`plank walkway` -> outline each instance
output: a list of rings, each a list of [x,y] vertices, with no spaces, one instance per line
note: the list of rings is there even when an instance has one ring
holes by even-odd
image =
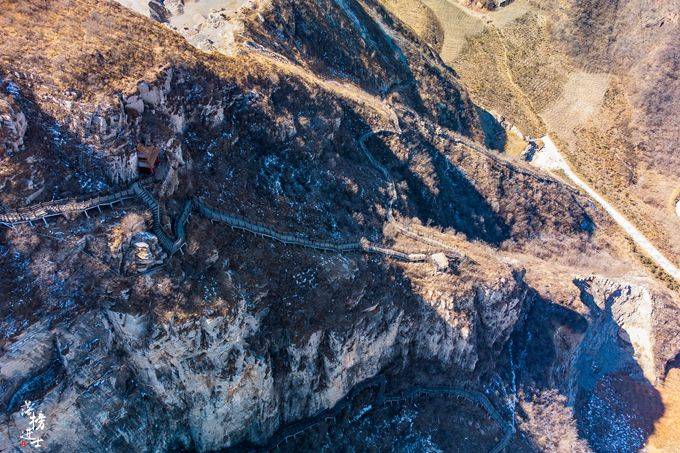
[[[47,218],[83,213],[89,217],[88,211],[96,209],[101,213],[101,208],[105,206],[112,208],[115,203],[122,203],[126,200],[137,199],[146,205],[152,215],[152,231],[157,237],[162,248],[171,256],[182,250],[186,242],[186,226],[193,211],[214,222],[224,223],[232,228],[241,230],[285,244],[323,251],[339,253],[357,252],[379,255],[407,262],[425,262],[429,260],[429,253],[441,252],[446,255],[461,260],[462,256],[453,248],[433,238],[423,236],[397,221],[393,214],[393,207],[397,199],[396,185],[387,169],[378,162],[365,146],[365,142],[370,136],[383,133],[400,134],[400,130],[380,130],[366,132],[359,140],[360,148],[371,164],[389,184],[389,197],[387,213],[388,220],[400,232],[410,238],[438,249],[427,253],[408,253],[373,243],[364,238],[351,242],[325,241],[312,241],[298,234],[278,231],[270,226],[224,212],[212,207],[202,200],[196,198],[187,200],[174,224],[174,237],[163,228],[161,217],[161,207],[150,191],[142,184],[135,182],[128,189],[108,195],[98,196],[90,198],[73,198],[38,204],[24,208],[15,212],[0,214],[0,225],[11,227],[27,223],[34,227],[34,222],[43,222],[48,225]]]
[[[175,238],[162,227],[160,205],[148,189],[139,183],[133,183],[129,189],[109,195],[80,200],[74,198],[39,204],[14,212],[0,215],[0,225],[12,228],[18,225],[27,223],[34,226],[34,222],[42,221],[47,225],[48,218],[62,215],[84,213],[89,216],[87,212],[96,208],[100,213],[103,206],[113,207],[115,203],[121,203],[125,200],[136,198],[143,202],[152,214],[152,231],[157,237],[162,248],[170,255],[177,253],[186,243],[186,226],[192,213],[196,212],[203,217],[255,235],[268,238],[284,244],[337,253],[360,252],[380,255],[408,262],[425,262],[429,260],[429,255],[425,253],[408,253],[385,247],[362,238],[355,242],[313,241],[297,234],[278,231],[267,225],[259,223],[218,210],[199,199],[191,199],[186,201],[180,214],[174,223]],[[422,239],[414,233],[414,237]]]
[[[159,243],[170,256],[181,250],[186,242],[186,228],[192,213],[196,212],[202,217],[259,236],[268,238],[284,244],[337,253],[354,252],[376,254],[408,262],[424,262],[430,260],[427,253],[407,253],[382,246],[362,238],[354,242],[312,241],[298,234],[278,231],[272,227],[221,211],[212,207],[200,198],[187,199],[173,226],[174,236],[163,229],[160,204],[143,184],[136,182],[127,189],[111,194],[88,198],[78,197],[38,204],[0,215],[0,225],[10,228],[27,223],[33,226],[41,221],[48,225],[48,218],[84,213],[89,217],[88,212],[94,210],[102,213],[102,207],[113,208],[115,204],[134,199],[140,200],[152,214],[152,231],[158,237]],[[415,387],[398,395],[386,396],[384,392],[385,378],[379,377],[359,383],[333,408],[323,410],[313,416],[287,426],[281,430],[262,449],[271,450],[310,429],[332,420],[349,408],[353,399],[358,393],[371,387],[377,387],[376,404],[393,404],[420,397],[434,395],[466,399],[483,408],[491,418],[505,433],[502,439],[490,452],[497,453],[505,449],[514,435],[514,426],[504,421],[488,399],[481,393],[450,387]],[[379,172],[389,185],[389,196],[387,214],[387,220],[402,233],[410,238],[437,248],[446,255],[461,259],[461,255],[453,248],[435,239],[423,235],[398,222],[393,215],[393,206],[397,200],[397,187],[388,170],[366,149],[365,143],[368,138],[377,134],[400,134],[399,130],[380,130],[368,132],[359,138],[360,148],[373,167]]]
[[[88,211],[97,209],[101,214],[101,207],[107,207],[112,208],[114,204],[118,203],[122,204],[125,200],[136,199],[136,194],[130,187],[129,189],[107,195],[98,196],[90,198],[77,197],[36,204],[18,210],[10,213],[0,214],[0,225],[12,228],[17,225],[26,224],[33,225],[33,222],[44,222],[47,226],[48,222],[47,219],[54,217],[63,216],[67,217],[72,214],[77,214],[84,213],[89,216]]]
[[[376,376],[360,383],[351,389],[349,393],[332,408],[322,410],[309,417],[287,425],[279,430],[275,435],[271,437],[267,444],[258,448],[263,451],[270,451],[275,449],[309,430],[334,422],[338,416],[345,414],[350,410],[354,399],[362,392],[372,388],[376,388],[376,396],[372,399],[374,407],[386,404],[398,404],[426,396],[439,396],[466,400],[483,409],[504,433],[500,441],[491,449],[489,453],[499,453],[505,449],[514,436],[516,428],[510,423],[506,422],[486,396],[480,392],[454,387],[441,386],[437,387],[430,387],[416,386],[395,395],[385,395],[386,380],[384,376]]]
[[[273,229],[264,224],[255,223],[243,218],[231,215],[214,209],[202,201],[198,199],[195,204],[200,214],[204,217],[214,221],[224,223],[231,227],[274,240],[284,244],[304,247],[312,249],[339,253],[354,252],[361,252],[377,254],[409,262],[423,262],[429,259],[428,254],[411,254],[380,246],[379,244],[372,243],[363,238],[356,242],[348,242],[312,241],[296,234],[280,232]]]

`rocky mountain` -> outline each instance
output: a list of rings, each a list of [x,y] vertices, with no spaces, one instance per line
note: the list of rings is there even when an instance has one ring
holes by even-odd
[[[0,405],[4,416],[0,445],[18,449],[29,425],[23,405],[32,400],[45,416],[42,447],[50,451],[200,451],[274,449],[385,449],[387,432],[400,450],[454,449],[465,438],[471,451],[502,449],[525,451],[567,449],[566,441],[598,452],[614,438],[624,450],[642,447],[663,413],[659,388],[678,363],[677,297],[613,239],[617,228],[586,196],[553,176],[487,148],[490,125],[503,136],[503,125],[472,98],[458,73],[440,58],[435,27],[422,37],[378,0],[156,1],[2,0],[0,56],[0,277]]]

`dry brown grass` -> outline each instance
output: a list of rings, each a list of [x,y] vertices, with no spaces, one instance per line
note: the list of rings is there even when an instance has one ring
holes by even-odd
[[[626,83],[619,77],[603,73],[593,74],[580,69],[572,56],[554,42],[554,11],[542,11],[534,5],[531,10],[501,24],[494,21],[500,32],[495,35],[489,32],[469,39],[467,45],[454,65],[475,101],[488,108],[495,109],[506,116],[526,133],[536,136],[536,125],[544,118],[551,129],[559,133],[561,140],[560,147],[568,157],[574,170],[621,211],[673,261],[680,259],[680,221],[673,214],[673,194],[680,184],[680,179],[653,170],[639,163],[645,160],[645,151],[636,140],[635,112]],[[532,122],[533,107],[543,112],[543,118]],[[506,75],[506,67],[501,63],[507,50],[507,63],[511,76]],[[522,97],[528,96],[530,103]]]
[[[603,102],[610,80],[609,74],[603,73],[590,73],[578,71],[570,74],[563,88],[561,96],[554,102],[546,106],[541,115],[550,129],[566,140],[572,141],[574,137],[574,131],[595,114]]]
[[[658,388],[664,405],[664,415],[655,423],[655,430],[648,440],[646,450],[651,453],[657,453],[666,452],[668,453],[680,451],[680,368],[671,369],[664,383]]]
[[[444,41],[444,31],[441,25],[433,11],[419,0],[381,0],[385,7],[393,14],[413,29],[416,34],[428,44],[440,52]]]
[[[47,91],[73,89],[78,90],[83,100],[96,100],[109,99],[113,94],[133,90],[139,80],[153,80],[162,69],[173,65],[204,66],[225,77],[245,77],[259,73],[257,63],[241,55],[238,60],[213,54],[205,54],[192,47],[180,36],[169,31],[161,25],[135,14],[114,2],[94,2],[86,0],[0,0],[0,27],[3,31],[3,39],[0,43],[0,67],[6,70],[18,71],[39,76],[41,82],[35,87]],[[144,40],[129,38],[132,36],[145,36]]]
[[[641,164],[641,151],[636,144],[631,142],[633,123],[633,114],[623,88],[617,79],[613,79],[606,93],[600,110],[582,127],[576,130],[575,141],[560,140],[560,147],[568,157],[574,170],[592,187],[606,198],[643,232],[650,240],[672,260],[680,260],[680,233],[678,229],[678,220],[671,210],[673,188],[680,184],[680,180],[656,173]]]
[[[505,154],[511,157],[516,158],[520,158],[523,152],[526,148],[527,144],[524,139],[521,138],[515,134],[509,132],[506,136],[506,141],[504,146],[504,150]]]
[[[444,34],[444,39],[440,54],[445,63],[454,67],[457,60],[468,39],[483,32],[485,28],[484,24],[480,19],[469,14],[461,7],[447,0],[422,0],[434,13],[442,27]]]
[[[505,51],[498,34],[490,28],[481,34],[467,40],[467,44],[453,66],[459,74],[463,83],[468,89],[473,100],[488,109],[495,110],[515,124],[525,133],[534,136],[541,136],[544,131],[542,121],[535,113],[527,102],[524,93],[520,91],[509,76],[507,62],[504,57]]]
[[[503,38],[508,52],[508,63],[510,67],[515,81],[531,99],[536,109],[540,111],[560,97],[568,75],[572,70],[570,62],[564,56],[555,51],[550,42],[549,25],[545,17],[535,12],[531,11],[515,21],[500,29]]]

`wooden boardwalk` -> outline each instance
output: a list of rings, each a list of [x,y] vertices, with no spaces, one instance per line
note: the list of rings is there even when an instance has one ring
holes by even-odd
[[[162,227],[160,204],[143,184],[136,182],[127,189],[111,194],[87,198],[79,197],[38,204],[0,215],[0,225],[10,228],[23,224],[48,223],[48,218],[84,213],[94,210],[101,212],[103,206],[110,208],[127,200],[138,199],[151,211],[153,233],[158,237],[159,243],[170,256],[181,250],[186,242],[187,226],[193,212],[202,217],[251,234],[267,238],[284,244],[337,253],[357,252],[375,254],[407,262],[424,262],[430,260],[428,253],[407,253],[370,242],[364,238],[351,242],[323,241],[312,241],[298,234],[279,231],[270,226],[228,213],[212,207],[202,199],[194,198],[186,201],[173,226],[174,236]],[[377,388],[375,404],[393,404],[426,396],[440,396],[468,400],[485,410],[489,416],[505,433],[502,439],[490,452],[497,453],[505,449],[514,435],[514,426],[504,421],[488,399],[482,393],[451,387],[415,387],[397,395],[385,396],[385,377],[377,377],[358,384],[333,408],[321,411],[313,416],[287,426],[279,431],[262,450],[271,450],[308,430],[334,420],[339,415],[350,408],[352,400],[361,392],[372,387]],[[370,163],[389,184],[389,194],[387,220],[406,236],[437,249],[429,253],[440,252],[459,259],[463,258],[454,248],[435,239],[421,234],[398,222],[393,215],[393,207],[397,199],[397,187],[388,170],[366,148],[365,141],[374,134],[398,134],[398,131],[389,130],[370,131],[359,138],[360,148]],[[476,144],[470,143],[474,149]]]
[[[190,199],[186,201],[180,214],[174,222],[174,236],[163,228],[161,220],[161,207],[150,191],[142,183],[136,182],[127,189],[116,193],[88,198],[73,198],[38,204],[24,208],[15,212],[0,214],[0,225],[12,228],[17,225],[28,223],[34,227],[34,222],[44,222],[46,226],[50,217],[83,213],[89,216],[88,211],[96,209],[100,212],[103,206],[113,208],[114,204],[123,202],[130,199],[138,199],[148,208],[152,215],[152,231],[157,237],[162,248],[171,256],[180,251],[186,243],[186,226],[193,212],[214,222],[223,223],[233,228],[288,245],[303,247],[316,250],[340,253],[354,252],[375,254],[407,262],[425,262],[429,260],[430,254],[440,252],[457,259],[463,258],[455,249],[433,238],[424,236],[397,221],[393,214],[393,206],[397,199],[396,185],[387,169],[378,162],[365,146],[365,142],[370,136],[378,134],[399,134],[399,131],[391,130],[368,131],[358,139],[360,148],[373,167],[379,172],[389,185],[389,196],[387,214],[387,219],[403,235],[437,249],[422,253],[409,253],[386,247],[363,238],[350,242],[326,241],[312,241],[298,234],[279,231],[270,226],[225,212],[211,206],[200,199]]]
[[[126,200],[135,199],[137,194],[130,188],[126,190],[107,195],[98,196],[91,198],[83,198],[77,197],[32,205],[10,213],[0,214],[0,225],[11,227],[27,223],[33,226],[33,222],[44,222],[47,226],[49,218],[84,213],[89,216],[88,211],[96,209],[100,214],[102,207],[113,208],[114,204],[118,203],[122,204]]]
[[[401,404],[406,401],[410,401],[427,396],[436,396],[466,400],[483,409],[488,415],[504,433],[500,441],[491,449],[489,453],[499,453],[505,449],[514,436],[515,429],[513,424],[506,422],[487,397],[480,392],[454,387],[441,386],[437,387],[429,387],[417,386],[394,395],[385,395],[386,379],[382,376],[376,376],[360,383],[353,387],[346,396],[337,403],[334,407],[320,411],[309,417],[287,425],[279,430],[266,444],[257,448],[262,451],[271,451],[312,429],[335,422],[338,416],[348,413],[351,408],[353,401],[361,392],[371,389],[375,389],[375,395],[372,399],[373,407],[389,404]]]
[[[180,214],[174,222],[174,237],[162,227],[160,205],[148,189],[139,183],[133,183],[129,189],[109,195],[80,200],[74,198],[39,204],[18,211],[0,215],[0,225],[12,228],[15,226],[28,223],[33,226],[41,221],[48,225],[47,218],[64,215],[84,213],[89,216],[87,211],[97,209],[100,213],[103,206],[110,207],[129,199],[137,199],[144,203],[152,215],[152,231],[157,237],[161,246],[170,256],[182,250],[186,242],[186,227],[192,213],[196,212],[203,217],[255,235],[268,238],[284,244],[337,253],[355,252],[376,254],[408,262],[425,262],[429,260],[429,255],[425,253],[408,253],[385,247],[362,238],[353,242],[321,241],[313,241],[297,234],[278,231],[269,226],[213,208],[200,199],[191,199],[186,201]],[[413,233],[413,237],[422,240],[426,239]]]

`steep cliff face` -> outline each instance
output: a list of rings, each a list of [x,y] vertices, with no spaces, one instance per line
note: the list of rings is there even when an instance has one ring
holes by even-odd
[[[590,311],[592,330],[593,334],[619,339],[622,345],[633,349],[632,359],[636,362],[645,378],[652,384],[656,384],[664,378],[667,372],[669,363],[675,358],[680,333],[680,329],[674,321],[678,314],[678,309],[668,295],[651,291],[642,284],[591,277],[577,282],[582,292],[581,299],[587,304]],[[610,324],[618,329],[616,335],[602,334],[607,328],[603,324]]]
[[[20,402],[34,399],[50,420],[45,436],[48,449],[121,450],[221,449],[241,443],[264,443],[279,427],[336,404],[355,384],[387,371],[397,383],[404,369],[434,362],[444,371],[438,379],[479,389],[526,313],[537,300],[520,262],[525,244],[547,236],[585,249],[593,245],[595,212],[577,193],[555,180],[483,149],[476,109],[450,69],[410,31],[373,1],[238,2],[233,18],[210,16],[196,28],[200,33],[234,19],[240,24],[228,53],[217,41],[207,47],[172,22],[201,2],[153,2],[153,21],[113,3],[90,0],[3,2],[0,23],[9,38],[0,43],[1,86],[16,124],[19,110],[26,116],[24,147],[0,156],[3,214],[28,203],[113,192],[138,177],[139,152],[151,149],[160,153],[156,173],[140,181],[159,209],[149,212],[150,200],[126,198],[124,205],[107,203],[49,218],[40,227],[24,222],[2,231],[0,289],[7,298],[0,308],[0,405],[10,421],[0,440],[11,445],[21,432]],[[316,243],[369,243],[423,257],[418,261],[398,260],[360,248],[341,254],[334,249],[294,247],[208,220],[195,210],[184,211],[187,199],[210,204],[222,211]],[[180,251],[162,249],[160,229],[185,240]]]
[[[635,450],[643,447],[647,438],[654,429],[652,421],[660,418],[665,410],[655,386],[665,378],[669,366],[680,349],[680,329],[675,321],[680,313],[677,307],[669,297],[663,294],[653,294],[646,288],[625,282],[591,278],[577,283],[582,289],[581,297],[589,309],[589,326],[581,343],[575,352],[570,375],[570,396],[574,401],[579,430],[589,441],[595,451],[607,451],[614,445],[617,450]]]
[[[186,313],[176,309],[166,314],[120,312],[118,308],[81,309],[53,325],[35,324],[6,346],[2,357],[3,404],[18,427],[22,421],[15,407],[26,399],[39,400],[51,423],[46,435],[49,449],[87,448],[112,449],[139,447],[138,439],[144,439],[143,450],[183,447],[209,450],[246,441],[262,444],[282,424],[302,418],[335,404],[352,386],[380,372],[387,364],[401,368],[417,361],[432,360],[465,373],[490,366],[493,354],[506,340],[522,310],[528,291],[520,275],[486,283],[457,294],[439,290],[416,298],[403,288],[384,295],[377,292],[384,282],[366,278],[361,274],[376,264],[333,257],[319,257],[324,269],[337,269],[313,275],[303,270],[295,277],[300,284],[268,295],[271,285],[246,281],[253,275],[230,270],[226,275],[238,297],[209,297],[201,313]],[[345,297],[323,287],[328,284],[364,288]],[[313,292],[304,299],[316,301],[313,306],[290,306],[291,300]],[[19,434],[12,428],[2,434],[7,445]],[[174,422],[156,424],[170,417]]]
[[[579,291],[580,303],[571,309],[544,300],[532,306],[524,325],[514,333],[510,355],[517,374],[512,374],[514,385],[521,389],[520,405],[525,413],[520,418],[520,426],[539,448],[561,450],[573,448],[568,444],[575,443],[577,451],[636,451],[644,446],[665,410],[659,391],[680,350],[680,330],[677,325],[678,307],[672,295],[649,286],[649,282],[642,280],[619,280],[591,276],[573,281]],[[556,423],[564,426],[557,432],[550,427]]]
[[[278,52],[326,77],[351,80],[367,91],[397,100],[438,124],[478,139],[483,137],[476,112],[466,92],[451,69],[444,65],[440,58],[408,28],[391,16],[378,1],[331,0],[322,2],[275,2],[263,13],[263,20],[246,26],[246,36],[260,45]]]

